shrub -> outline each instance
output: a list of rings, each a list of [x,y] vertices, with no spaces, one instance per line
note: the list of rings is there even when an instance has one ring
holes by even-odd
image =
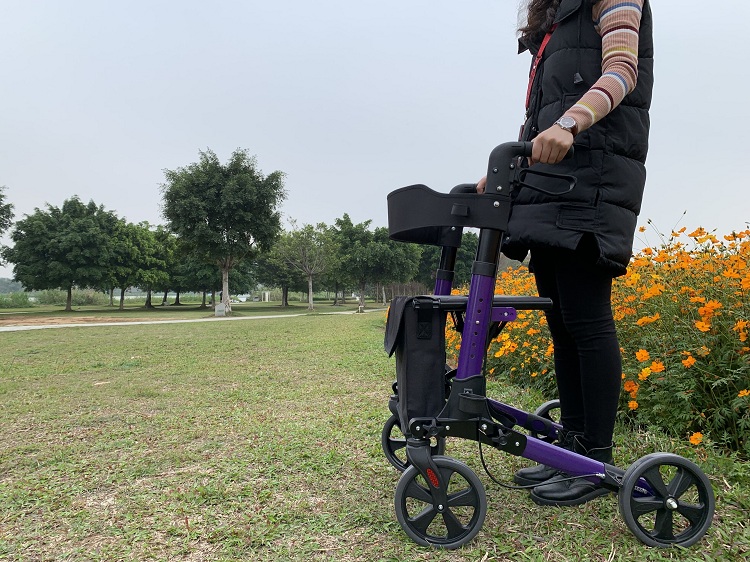
[[[722,240],[701,228],[687,235],[683,229],[666,238],[661,235],[659,246],[645,248],[632,259],[627,275],[616,280],[613,289],[613,306],[623,358],[623,383],[621,413],[633,422],[656,427],[700,445],[705,439],[750,458],[750,443],[745,436],[750,433],[750,345],[748,338],[750,311],[748,296],[750,289],[750,230],[725,236]],[[542,312],[519,312],[517,321],[509,324],[491,344],[488,354],[488,371],[491,376],[504,375],[514,383],[539,388],[551,398],[555,393],[551,340]],[[533,277],[526,268],[507,270],[499,275],[496,290],[497,294],[536,294]],[[448,341],[455,360],[459,337],[449,330]]]
[[[75,289],[72,293],[72,306],[89,306],[93,305],[98,306],[108,305],[109,301],[108,296],[103,293],[88,289],[83,290],[79,289]],[[39,304],[59,306],[64,306],[67,299],[67,292],[60,290],[46,290],[33,293]]]
[[[699,445],[705,433],[716,443],[750,457],[750,444],[745,437],[750,430],[750,352],[748,337],[750,274],[747,261],[750,257],[750,230],[718,238],[700,228],[686,235],[683,229],[673,233],[657,247],[645,249],[633,259],[627,275],[617,282],[614,307],[623,351],[625,400],[631,417],[641,423],[656,425],[669,432],[688,437],[692,445]]]
[[[22,292],[14,292],[8,294],[0,295],[0,308],[29,308],[33,306],[33,304],[29,299],[28,293]]]

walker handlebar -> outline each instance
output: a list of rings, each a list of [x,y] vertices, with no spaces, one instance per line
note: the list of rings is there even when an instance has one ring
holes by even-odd
[[[532,155],[533,142],[523,141],[515,141],[501,144],[494,148],[490,155],[488,164],[486,193],[504,193],[508,194],[512,185],[534,187],[523,182],[525,175],[530,174],[562,179],[570,184],[568,191],[573,189],[576,179],[572,176],[544,171],[537,171],[533,168],[526,168],[520,169],[519,157],[528,157]],[[571,158],[575,152],[572,146],[566,155],[565,159]],[[550,193],[554,195],[560,193]]]

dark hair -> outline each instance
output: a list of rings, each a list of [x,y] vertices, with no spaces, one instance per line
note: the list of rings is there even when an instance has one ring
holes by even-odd
[[[529,0],[527,8],[527,14],[526,25],[519,29],[520,40],[526,45],[533,44],[540,44],[544,36],[552,26],[557,11],[562,0]],[[587,0],[592,4],[596,3],[600,0]]]
[[[557,10],[560,4],[561,0],[530,0],[528,4],[527,11],[526,25],[519,29],[521,41],[526,44],[537,44],[541,43],[542,39],[552,26]]]

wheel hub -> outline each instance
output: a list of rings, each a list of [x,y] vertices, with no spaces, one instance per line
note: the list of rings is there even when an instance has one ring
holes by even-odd
[[[675,498],[670,497],[666,500],[665,504],[668,509],[673,511],[677,509],[678,507],[678,503]]]

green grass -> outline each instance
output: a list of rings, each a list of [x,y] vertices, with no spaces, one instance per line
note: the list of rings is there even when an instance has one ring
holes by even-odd
[[[697,460],[709,473],[717,495],[717,516],[706,538],[688,551],[649,549],[637,542],[618,514],[616,497],[601,498],[575,509],[538,508],[523,492],[500,489],[482,472],[474,443],[449,441],[448,452],[473,467],[487,488],[489,508],[484,527],[475,540],[456,552],[435,551],[412,544],[396,522],[392,502],[399,475],[385,460],[379,445],[395,365],[382,352],[383,314],[317,315],[250,321],[63,329],[0,333],[0,560],[307,560],[448,560],[735,560],[750,555],[748,467],[673,443],[664,437],[618,427],[616,459],[622,466],[653,450],[671,450]],[[542,397],[493,381],[490,395],[532,410]],[[493,474],[507,481],[524,459],[485,450]]]

